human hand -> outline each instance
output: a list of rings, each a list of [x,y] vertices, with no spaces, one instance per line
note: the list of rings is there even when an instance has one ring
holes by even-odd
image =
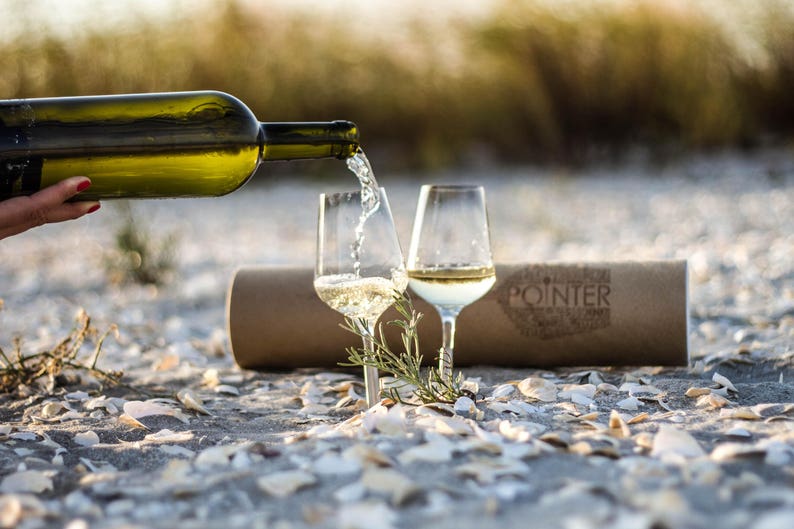
[[[79,176],[66,179],[39,191],[29,196],[22,196],[0,201],[0,239],[21,233],[29,229],[48,223],[53,223],[76,219],[97,210],[100,206],[99,202],[89,201],[65,202],[89,187],[91,183],[88,178]]]

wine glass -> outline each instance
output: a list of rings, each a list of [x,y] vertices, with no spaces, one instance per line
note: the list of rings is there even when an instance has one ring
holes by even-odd
[[[426,185],[421,187],[408,256],[407,267],[410,288],[418,295],[434,306],[441,318],[442,326],[443,346],[439,356],[439,372],[445,381],[451,382],[456,318],[462,309],[484,295],[495,284],[495,272],[490,247],[489,228],[483,187],[474,185]]]
[[[317,248],[314,287],[320,299],[332,308],[352,320],[363,337],[364,353],[373,353],[372,338],[377,320],[394,301],[396,291],[401,294],[408,285],[401,249],[384,188],[362,191],[320,195]],[[379,388],[377,367],[365,366],[364,371],[367,405],[371,407],[378,402]]]

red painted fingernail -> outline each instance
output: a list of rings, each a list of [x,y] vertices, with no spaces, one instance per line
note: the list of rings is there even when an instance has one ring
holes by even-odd
[[[89,187],[90,187],[91,183],[89,180],[86,180],[77,185],[77,192],[81,192],[85,190]]]
[[[88,214],[92,213],[100,209],[101,205],[99,204],[97,204],[93,206],[87,211],[87,215]]]

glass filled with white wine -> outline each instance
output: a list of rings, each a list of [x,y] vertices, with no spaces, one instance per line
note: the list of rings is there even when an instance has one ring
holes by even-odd
[[[492,257],[484,187],[472,185],[424,185],[420,192],[407,262],[407,268],[410,288],[418,295],[434,306],[441,317],[443,342],[439,357],[439,374],[447,381],[452,381],[452,369],[456,318],[463,308],[479,299],[491,289],[496,279]]]
[[[381,315],[407,287],[407,281],[402,252],[384,188],[366,188],[362,191],[320,195],[317,248],[314,288],[322,301],[354,322],[363,338],[365,352],[372,352],[375,324]],[[378,370],[374,367],[365,367],[364,371],[367,405],[372,406],[379,401]]]

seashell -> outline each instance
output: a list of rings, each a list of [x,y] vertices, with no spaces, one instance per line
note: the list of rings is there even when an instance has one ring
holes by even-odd
[[[20,498],[14,495],[8,495],[6,496],[0,497],[0,527],[7,528],[17,527],[24,514],[24,508]]]
[[[716,383],[730,391],[738,394],[738,391],[729,379],[724,376],[719,374],[720,373],[715,372],[712,377],[712,381]]]
[[[311,473],[301,470],[284,471],[276,472],[257,478],[257,487],[264,492],[274,497],[283,498],[291,495],[303,488],[313,485],[317,482],[317,478]]]
[[[487,407],[493,411],[500,414],[503,413],[512,413],[519,416],[522,416],[527,414],[525,410],[520,406],[516,405],[514,401],[504,402],[495,401],[487,404]]]
[[[474,431],[470,423],[456,415],[455,417],[431,417],[418,419],[415,424],[428,430],[436,432],[445,435],[472,435]]]
[[[451,461],[453,453],[456,449],[456,445],[445,438],[437,435],[432,441],[409,448],[401,453],[397,457],[399,461],[402,465],[407,465],[418,461],[438,463]]]
[[[99,444],[100,440],[97,434],[93,431],[86,431],[88,432],[80,433],[76,434],[73,439],[76,444],[87,447]]]
[[[361,465],[357,460],[350,458],[346,458],[332,452],[326,452],[311,464],[311,469],[316,473],[322,475],[344,475],[356,473],[362,469]]]
[[[576,378],[583,384],[588,383],[593,385],[597,385],[604,382],[603,377],[601,373],[597,371],[592,370],[590,371],[585,371],[573,373],[570,374],[569,378]]]
[[[336,519],[336,527],[339,529],[370,529],[374,528],[383,529],[394,529],[396,523],[398,519],[397,514],[385,504],[381,502],[358,502],[354,503],[344,504],[338,509]]]
[[[685,496],[677,490],[670,488],[661,488],[661,489],[649,491],[635,491],[630,500],[632,506],[636,509],[666,517],[679,516],[685,519],[690,518],[686,515],[690,509],[689,504]]]
[[[336,409],[339,409],[354,405],[358,403],[360,399],[349,395],[346,395],[336,402],[333,407]]]
[[[144,437],[144,441],[153,442],[164,442],[177,443],[190,441],[194,438],[193,433],[189,432],[174,432],[169,429],[162,429],[155,433],[149,434]]]
[[[600,423],[593,421],[587,420],[583,420],[585,421],[580,421],[582,425],[587,426],[591,429],[600,432],[607,429],[608,428],[604,425]]]
[[[555,447],[566,448],[570,445],[571,441],[571,437],[569,433],[556,431],[554,432],[549,432],[541,435],[539,439],[544,442]]]
[[[568,446],[568,452],[580,455],[585,456],[591,455],[593,452],[593,448],[588,442],[584,441],[579,441],[575,443]]]
[[[456,414],[468,417],[470,413],[472,407],[476,407],[474,401],[470,398],[466,396],[462,396],[457,399],[454,404],[453,408]]]
[[[585,406],[590,406],[594,404],[594,400],[586,395],[577,392],[573,392],[571,396],[571,400],[573,403]]]
[[[217,369],[211,368],[204,372],[202,379],[202,383],[206,386],[212,388],[220,384],[221,383],[219,373]]]
[[[699,407],[710,407],[714,409],[721,408],[731,403],[729,400],[717,394],[711,392],[697,398],[696,405]]]
[[[599,383],[596,388],[596,393],[615,393],[619,391],[617,387],[612,384],[606,383]]]
[[[393,462],[391,458],[383,452],[373,446],[366,444],[355,444],[342,452],[342,457],[356,461],[363,467],[372,466],[378,466],[383,467],[392,466]]]
[[[379,432],[387,435],[396,436],[404,436],[406,433],[406,423],[404,410],[402,406],[398,404],[389,409],[381,404],[377,404],[365,412],[362,417],[362,424],[367,431],[372,432]]]
[[[610,434],[617,438],[627,438],[631,437],[631,432],[626,422],[616,410],[612,410],[609,419],[609,424]]]
[[[461,453],[476,452],[482,452],[487,454],[498,455],[504,454],[506,446],[525,446],[523,445],[505,445],[501,440],[496,441],[488,439],[476,438],[469,438],[455,444],[456,450]]]
[[[531,399],[538,400],[544,402],[552,402],[556,401],[557,395],[557,389],[555,384],[548,380],[538,377],[529,377],[519,382],[517,386],[519,391],[525,396]]]
[[[711,389],[712,394],[713,393],[727,398],[729,394],[729,391],[727,387],[718,387],[720,388],[715,388]]]
[[[714,448],[709,456],[713,460],[718,462],[735,459],[742,457],[761,456],[766,455],[766,449],[754,445],[750,445],[742,443],[737,443],[729,442],[727,443],[721,443]]]
[[[367,490],[371,492],[389,495],[392,505],[401,505],[421,491],[421,488],[413,481],[403,474],[393,469],[387,468],[370,468],[365,471],[361,478],[361,483]]]
[[[55,417],[59,415],[64,410],[68,409],[63,403],[59,402],[49,402],[42,407],[41,413],[41,417],[46,419]]]
[[[650,450],[653,446],[654,439],[652,434],[648,432],[642,432],[634,436],[634,442],[638,447]]]
[[[149,416],[165,415],[173,417],[187,424],[188,420],[180,411],[160,403],[153,400],[148,401],[129,401],[124,404],[123,409],[126,414],[136,420]]]
[[[585,414],[582,414],[576,418],[580,421],[593,421],[597,420],[600,414],[596,411]]]
[[[168,354],[159,359],[151,366],[154,371],[166,371],[171,370],[177,367],[180,362],[180,358],[179,354],[174,353]]]
[[[194,457],[195,453],[194,451],[181,446],[175,445],[162,445],[158,449],[167,455],[174,457],[184,457],[189,459]]]
[[[184,388],[177,393],[177,398],[187,409],[192,410],[205,415],[212,415],[203,405],[202,399],[191,390],[186,388]]]
[[[733,409],[720,409],[720,419],[730,419],[753,420],[758,420],[762,419],[761,415],[749,408],[737,408]]]
[[[558,394],[559,397],[573,400],[573,396],[577,395],[583,396],[589,399],[593,398],[596,392],[596,386],[592,384],[585,384],[577,385],[567,384],[569,385],[564,385]]]
[[[490,458],[486,459],[478,459],[459,466],[455,470],[456,474],[465,477],[471,477],[481,484],[490,484],[494,482],[499,478],[505,476],[524,477],[529,471],[529,467],[524,463],[518,460],[503,458]]]
[[[471,398],[464,396],[457,399],[453,407],[455,414],[460,416],[479,420],[484,417],[484,413],[477,409],[475,402]]]
[[[48,472],[35,470],[22,470],[5,476],[0,483],[0,491],[6,494],[21,493],[30,493],[39,494],[49,490],[53,490],[52,471]]]
[[[338,502],[347,503],[361,500],[365,497],[367,490],[361,482],[357,481],[358,482],[351,483],[335,490],[332,495]]]
[[[657,457],[664,460],[670,458],[694,458],[703,456],[705,453],[699,444],[689,433],[671,426],[665,425],[661,425],[658,432],[654,437],[651,453],[651,457]]]
[[[645,421],[646,420],[650,417],[648,413],[647,412],[643,412],[629,419],[626,423],[630,425]]]
[[[667,403],[664,399],[662,394],[652,398],[650,397],[640,397],[640,399],[649,402],[654,402],[660,406],[660,407],[669,412],[673,411],[671,407]]]
[[[511,441],[522,443],[528,442],[533,436],[532,432],[524,425],[513,425],[510,421],[500,421],[498,428],[499,433],[507,439]]]
[[[461,385],[461,389],[465,391],[469,392],[474,395],[478,395],[480,391],[480,378],[471,378],[465,380]]]
[[[81,457],[80,460],[81,462],[87,469],[96,474],[114,473],[118,471],[116,467],[111,464],[104,461],[96,461]]]
[[[613,459],[620,459],[621,455],[619,448],[611,445],[604,445],[602,446],[598,446],[593,448],[591,455],[598,456],[607,457]]]
[[[645,394],[649,394],[654,395],[662,393],[662,390],[651,385],[633,382],[624,382],[619,388],[619,392],[628,392],[630,396],[633,396]]]
[[[761,417],[766,418],[777,416],[785,415],[791,411],[792,406],[790,405],[771,403],[763,403],[752,406],[751,410]]]
[[[452,416],[456,414],[453,407],[444,403],[430,403],[415,407],[414,414],[421,416],[436,416],[441,415]]]
[[[699,397],[705,395],[711,394],[712,390],[709,388],[691,387],[685,392],[685,396],[692,398]]]
[[[114,415],[119,414],[119,406],[123,406],[125,402],[123,399],[109,399],[103,395],[95,398],[86,400],[83,404],[83,408],[87,410],[94,410],[100,408],[105,409],[109,414]]]
[[[339,394],[343,394],[348,392],[356,386],[357,382],[350,380],[344,380],[334,384],[329,387],[329,390],[335,392]],[[380,379],[382,382],[385,377],[381,377]]]
[[[239,451],[245,448],[245,446],[237,445],[219,445],[206,448],[199,453],[194,461],[195,465],[201,467],[224,466],[229,464],[232,457]]]
[[[492,392],[491,397],[495,399],[507,397],[513,394],[516,390],[516,386],[512,384],[502,384],[495,387]]]
[[[627,410],[636,410],[644,403],[635,397],[631,396],[627,398],[617,402],[616,405],[621,408]]]
[[[744,428],[734,427],[724,433],[728,436],[748,439],[752,437],[752,433]]]
[[[130,416],[126,414],[123,414],[118,417],[118,422],[127,426],[148,430],[150,429],[139,421]]]
[[[234,386],[227,384],[221,384],[214,387],[213,389],[216,393],[236,396],[240,396],[240,389]]]
[[[38,435],[36,433],[27,431],[18,432],[12,433],[8,435],[9,439],[17,440],[22,441],[34,441],[38,439]]]
[[[498,499],[503,501],[510,502],[514,501],[521,496],[529,494],[532,490],[532,486],[526,483],[517,481],[501,481],[489,488],[488,493],[492,493]]]

